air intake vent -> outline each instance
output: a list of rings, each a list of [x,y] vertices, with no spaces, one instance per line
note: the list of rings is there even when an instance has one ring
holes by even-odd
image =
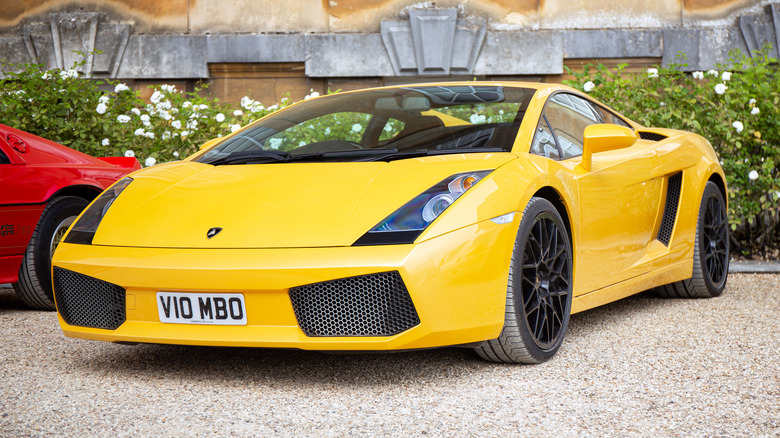
[[[307,336],[392,336],[417,325],[420,321],[404,283],[399,272],[388,272],[347,278],[291,288],[289,294],[298,323]]]
[[[669,137],[666,136],[658,133],[642,131],[639,131],[639,135],[641,139],[645,140],[656,141],[660,141],[665,139]]]
[[[679,203],[681,189],[682,173],[680,172],[668,178],[666,202],[663,217],[657,239],[665,245],[668,246],[673,231]]]
[[[54,267],[54,284],[55,298],[58,310],[62,317],[68,325],[105,329],[113,330],[119,327],[126,319],[125,310],[125,289],[119,286],[81,274],[60,268]]]

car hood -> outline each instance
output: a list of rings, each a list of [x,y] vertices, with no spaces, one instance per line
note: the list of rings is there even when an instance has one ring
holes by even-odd
[[[417,195],[452,174],[469,171],[494,169],[517,156],[507,153],[481,153],[418,158],[387,162],[301,163],[286,163],[214,166],[195,162],[179,162],[156,166],[134,174],[134,180],[122,193],[107,212],[93,239],[95,245],[180,248],[271,248],[349,246],[383,219]],[[218,235],[208,238],[207,234],[211,228],[222,228]]]

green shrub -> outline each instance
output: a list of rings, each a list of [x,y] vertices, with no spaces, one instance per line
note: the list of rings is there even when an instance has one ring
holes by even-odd
[[[247,97],[242,100],[240,108],[201,96],[202,87],[190,93],[182,93],[171,85],[155,86],[149,104],[134,91],[117,81],[83,80],[76,70],[45,70],[40,64],[8,64],[4,66],[6,77],[0,81],[0,121],[5,124],[58,142],[77,150],[96,156],[134,155],[146,165],[183,158],[197,151],[198,146],[206,141],[229,133],[248,123],[292,102],[284,98],[279,105],[267,107]]]
[[[780,173],[780,72],[777,67],[778,60],[770,58],[767,48],[749,57],[737,51],[731,52],[729,61],[717,70],[688,74],[679,70],[680,65],[652,68],[643,73],[626,73],[624,64],[612,72],[602,65],[585,67],[582,72],[572,73],[576,80],[564,81],[568,85],[584,91],[635,121],[649,127],[660,127],[692,131],[708,139],[719,155],[726,175],[729,192],[729,211],[732,230],[732,248],[744,255],[777,257],[780,240]]]

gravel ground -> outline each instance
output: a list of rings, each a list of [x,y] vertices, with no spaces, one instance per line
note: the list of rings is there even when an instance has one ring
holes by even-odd
[[[734,274],[723,297],[704,300],[662,300],[647,293],[573,316],[567,338],[555,359],[538,366],[506,366],[482,362],[469,350],[451,348],[383,355],[334,355],[297,351],[148,345],[128,346],[64,338],[53,313],[25,310],[10,289],[0,289],[0,436],[180,436],[184,435],[271,436],[431,435],[436,436],[604,436],[779,436],[780,428],[780,275]]]

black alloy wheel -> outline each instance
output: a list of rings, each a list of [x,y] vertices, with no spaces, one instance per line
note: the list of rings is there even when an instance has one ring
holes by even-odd
[[[573,263],[572,246],[562,217],[550,202],[542,198],[532,198],[523,212],[509,269],[505,319],[504,326],[498,338],[480,343],[474,350],[484,359],[495,362],[536,364],[546,361],[553,357],[562,344],[568,325],[571,308],[573,286],[572,269]]]

